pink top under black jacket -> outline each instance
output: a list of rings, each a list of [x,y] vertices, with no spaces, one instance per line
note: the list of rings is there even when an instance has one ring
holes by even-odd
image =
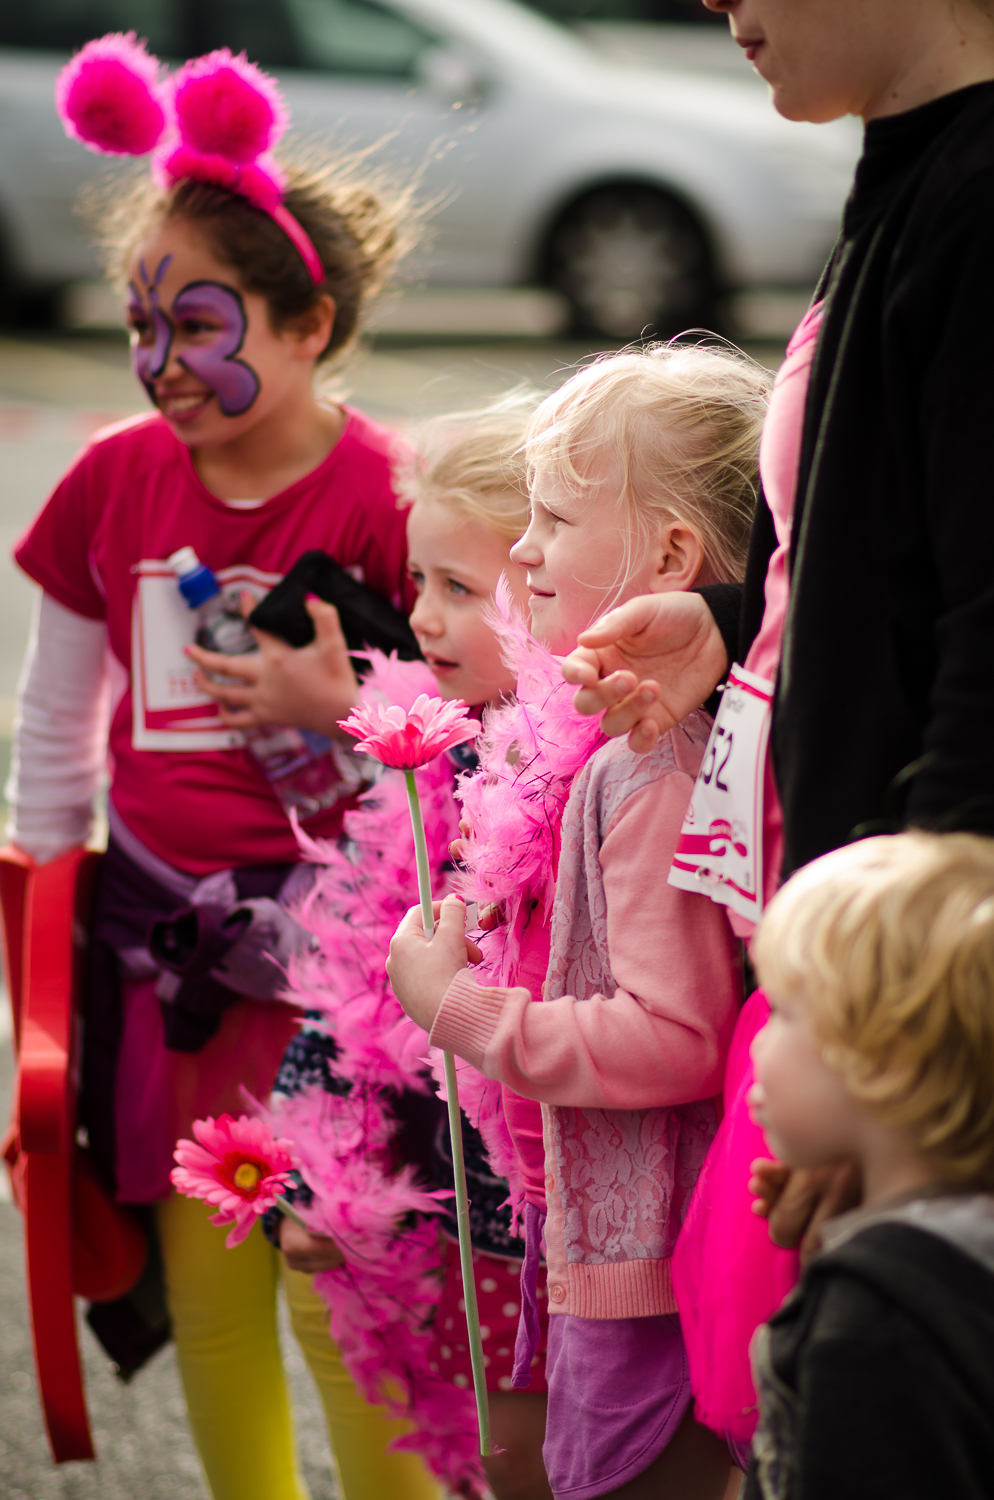
[[[552,948],[544,1003],[536,1004],[528,989],[481,988],[467,971],[452,981],[436,1019],[431,1040],[465,1057],[484,1073],[543,1103],[549,1219],[547,1229],[550,1311],[597,1319],[648,1316],[675,1312],[669,1262],[685,1206],[715,1129],[726,1054],[741,995],[734,943],[723,912],[708,900],[667,886],[666,875],[710,729],[706,715],[694,713],[645,756],[635,756],[621,740],[601,746],[575,780],[565,814],[552,927]]]

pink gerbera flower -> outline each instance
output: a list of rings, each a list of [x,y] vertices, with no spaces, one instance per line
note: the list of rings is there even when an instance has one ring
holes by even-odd
[[[262,1121],[245,1116],[235,1119],[225,1112],[215,1121],[212,1117],[192,1123],[197,1142],[178,1140],[173,1156],[179,1164],[171,1173],[171,1181],[179,1193],[204,1200],[220,1210],[211,1222],[216,1225],[235,1224],[225,1242],[230,1249],[246,1238],[256,1218],[275,1205],[291,1182],[290,1171],[294,1164],[291,1141],[275,1138],[269,1126]]]
[[[449,748],[475,738],[481,729],[481,723],[468,717],[469,710],[462,700],[447,701],[421,694],[407,713],[401,707],[378,704],[356,706],[347,719],[340,721],[340,727],[359,740],[356,748],[391,768],[412,770],[424,765]]]

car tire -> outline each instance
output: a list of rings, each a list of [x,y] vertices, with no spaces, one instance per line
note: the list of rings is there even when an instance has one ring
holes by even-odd
[[[573,332],[626,342],[646,338],[667,338],[692,327],[710,326],[714,320],[717,291],[709,242],[695,217],[679,200],[661,190],[640,183],[602,186],[577,199],[561,216],[549,239],[546,260],[546,283],[565,295],[572,310]]]

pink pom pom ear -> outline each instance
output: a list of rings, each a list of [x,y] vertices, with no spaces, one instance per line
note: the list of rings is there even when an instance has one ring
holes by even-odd
[[[285,129],[289,117],[276,84],[243,55],[234,57],[228,49],[221,49],[185,65],[175,79],[172,99],[183,145],[205,155],[223,157],[242,166],[253,162],[274,145]]]
[[[61,70],[56,83],[56,107],[67,133],[93,150],[109,154],[142,155],[155,148],[167,124],[158,82],[159,64],[138,41],[134,32],[109,34],[88,44]]]

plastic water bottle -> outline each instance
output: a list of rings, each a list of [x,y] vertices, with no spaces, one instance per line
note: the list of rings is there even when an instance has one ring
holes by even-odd
[[[247,747],[287,814],[294,808],[299,818],[306,819],[361,790],[369,780],[365,760],[319,733],[283,726],[266,726],[242,730]],[[196,643],[205,649],[233,656],[257,652],[257,643],[243,616],[238,589],[223,590],[211,569],[201,562],[192,546],[178,549],[168,560],[177,577],[180,593],[197,618]],[[231,686],[239,679],[217,674],[214,680]]]

